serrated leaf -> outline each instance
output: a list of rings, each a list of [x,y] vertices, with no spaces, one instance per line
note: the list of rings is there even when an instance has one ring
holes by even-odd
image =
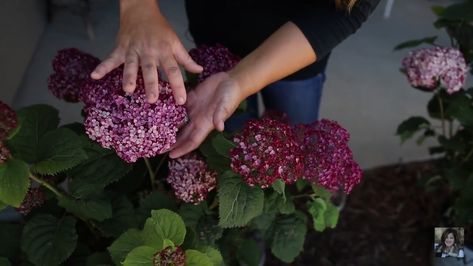
[[[312,185],[312,189],[314,193],[314,195],[323,199],[326,201],[328,201],[331,197],[331,192],[323,187],[318,185]]]
[[[12,138],[7,141],[7,144],[15,158],[23,160],[29,163],[33,163],[38,161],[38,156],[39,146],[43,135],[57,127],[59,123],[59,119],[58,110],[50,106],[44,105],[35,105],[20,109],[17,113],[20,126],[18,131]]]
[[[466,96],[464,92],[460,92],[455,94],[451,96],[451,103],[446,109],[446,114],[457,119],[463,126],[473,127],[473,105],[471,100]]]
[[[325,230],[326,226],[325,217],[325,213],[327,209],[327,203],[324,199],[320,198],[315,199],[309,203],[308,211],[311,216],[312,216],[313,220],[313,224],[316,231],[321,231]]]
[[[112,201],[112,217],[103,221],[98,223],[98,226],[103,235],[109,237],[116,237],[120,235],[128,229],[134,227],[138,227],[138,222],[133,205],[125,196],[120,196],[122,197],[117,198]]]
[[[66,128],[59,128],[48,132],[42,136],[39,145],[38,144],[37,158],[36,162],[32,165],[31,170],[34,172],[44,175],[54,175],[58,173],[71,168],[77,165],[81,162],[87,159],[87,155],[82,149],[80,138],[72,131]]]
[[[427,37],[425,38],[412,40],[406,41],[395,46],[394,51],[399,50],[407,48],[411,48],[416,47],[422,44],[434,44],[434,43],[437,38],[437,36],[430,36],[432,37]]]
[[[283,216],[277,220],[274,227],[274,231],[272,240],[271,245],[271,250],[274,255],[278,258],[284,262],[289,263],[293,261],[300,253],[303,249],[303,247],[307,230],[306,222],[306,218],[301,212],[296,212],[295,214],[287,216]]]
[[[329,202],[328,201],[327,208],[324,215],[325,217],[325,225],[330,228],[335,228],[338,223],[339,215],[340,213],[338,208],[333,204]]]
[[[167,209],[171,211],[176,211],[177,209],[177,204],[175,200],[168,195],[163,193],[163,192],[158,191],[154,191],[154,192],[146,196],[141,202],[138,211],[139,215],[143,217],[149,217],[150,214],[152,210]]]
[[[64,208],[69,212],[74,214],[82,218],[89,219],[93,219],[98,221],[102,221],[112,217],[112,207],[110,202],[106,200],[77,199],[73,199],[68,197],[58,197],[58,205]]]
[[[0,266],[11,266],[11,265],[10,261],[6,258],[2,257],[0,257]]]
[[[141,246],[132,250],[126,257],[124,262],[123,263],[124,266],[153,266],[153,256],[156,252],[157,251],[153,248],[148,246]]]
[[[105,252],[95,252],[87,257],[86,262],[86,266],[104,266],[111,265],[111,263],[109,255]]]
[[[235,144],[231,141],[225,138],[225,136],[221,133],[218,134],[212,138],[212,145],[217,153],[222,156],[227,157],[225,158],[230,158],[229,152],[230,150],[231,149],[235,147]]]
[[[415,116],[416,117],[411,117],[404,121],[399,125],[397,130],[396,135],[399,135],[402,143],[411,137],[417,132],[422,129],[428,128],[430,126],[430,122],[424,118],[423,117]]]
[[[6,162],[0,165],[0,201],[9,205],[16,207],[20,206],[28,190],[30,184],[29,177],[29,171],[28,166],[25,162],[15,159],[11,159]]]
[[[196,250],[192,250],[190,249],[185,251],[186,261],[186,266],[213,266],[212,260],[205,254]]]
[[[12,259],[17,256],[20,250],[20,242],[22,231],[22,224],[6,223],[0,223],[0,239],[9,241],[0,241],[0,257],[6,257]]]
[[[111,257],[113,262],[117,265],[121,265],[121,262],[123,262],[129,252],[135,248],[144,244],[144,240],[143,240],[141,231],[134,229],[130,229],[121,235],[118,239],[114,241],[112,245],[107,249]]]
[[[261,261],[262,251],[262,247],[258,245],[255,241],[250,239],[246,239],[239,247],[238,251],[237,252],[237,258],[240,265],[245,266],[259,266]]]
[[[164,240],[167,239],[171,240],[176,246],[180,245],[184,242],[186,231],[185,225],[181,217],[176,213],[165,209],[159,210],[153,210],[151,213],[151,217],[147,219],[143,231],[143,236],[145,244],[153,247],[158,250],[160,250],[163,248]]]
[[[445,19],[453,21],[458,21],[469,22],[473,21],[473,2],[468,1],[464,1],[466,2],[455,4],[453,4],[446,7],[442,12],[440,16],[443,19]]]
[[[258,187],[250,187],[242,181],[241,177],[231,172],[227,172],[221,176],[218,188],[219,204],[219,225],[224,228],[237,227],[246,225],[249,221],[263,212],[264,200],[264,192]]]
[[[195,227],[196,237],[196,246],[216,246],[215,242],[221,238],[223,233],[223,228],[218,225],[218,220],[212,216],[208,215],[203,215],[198,221]]]
[[[185,225],[188,227],[195,228],[197,225],[200,219],[204,214],[204,211],[206,207],[207,206],[203,205],[207,203],[203,202],[199,204],[198,205],[182,203],[179,210],[179,215],[181,216],[184,221]]]
[[[213,264],[211,265],[216,266],[224,266],[224,263],[223,258],[221,254],[217,249],[207,246],[199,249],[199,251],[200,251],[208,256]]]
[[[53,266],[58,265],[65,261],[72,253],[76,247],[78,236],[75,227],[76,221],[73,217],[69,216],[59,219],[55,218],[54,216],[41,214],[34,217],[29,221],[27,223],[24,228],[21,242],[22,250],[27,254],[29,261],[30,261],[39,266]]]
[[[106,153],[97,152],[96,155],[83,162],[69,171],[69,175],[71,179],[69,183],[69,187],[70,193],[76,197],[86,197],[96,192],[101,190],[111,183],[116,181],[122,178],[132,169],[132,165],[128,164],[122,160],[115,154],[110,151]]]
[[[286,199],[284,200],[281,196],[278,201],[278,208],[280,213],[285,214],[290,214],[294,212],[295,210],[295,206],[293,201],[291,197],[289,197]]]
[[[283,199],[286,200],[285,191],[285,184],[283,180],[279,179],[278,179],[271,185],[274,190],[278,193],[282,195]]]

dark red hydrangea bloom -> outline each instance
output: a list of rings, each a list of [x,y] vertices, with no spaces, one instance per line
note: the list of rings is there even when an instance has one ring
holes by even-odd
[[[89,76],[90,74],[100,62],[99,59],[89,54],[83,52],[75,48],[67,48],[59,51],[53,60],[53,69],[55,72],[48,78],[48,89],[58,98],[70,102],[78,102],[81,89],[87,81],[92,80]]]
[[[17,127],[18,123],[18,120],[15,111],[6,104],[4,102],[0,101],[0,142],[4,140],[10,133],[13,129]]]
[[[45,201],[45,195],[41,188],[30,188],[27,193],[20,207],[16,208],[17,211],[21,214],[25,216],[29,214],[33,209],[42,205]]]
[[[240,60],[240,58],[232,53],[231,53],[229,49],[219,44],[214,45],[216,46],[211,46],[203,45],[196,48],[190,50],[189,53],[193,60],[203,67],[203,72],[200,73],[198,77],[198,82],[200,83],[208,77],[216,73],[222,72],[226,72],[233,68]]]
[[[4,146],[3,142],[0,141],[0,164],[1,164],[7,161],[11,156],[10,151]]]
[[[230,151],[231,159],[231,166],[234,172],[238,173],[243,176],[246,183],[251,186],[257,185],[262,188],[266,188],[278,179],[282,179],[285,183],[290,184],[295,182],[303,173],[303,160],[301,156],[299,144],[297,143],[291,127],[285,123],[275,120],[266,118],[264,119],[249,121],[241,133],[235,135],[234,140],[237,146]]]
[[[160,93],[158,100],[155,104],[148,103],[145,95],[143,78],[140,71],[137,81],[135,92],[127,97],[122,89],[122,78],[123,68],[118,68],[110,73],[100,80],[87,82],[82,91],[80,99],[86,104],[84,109],[86,116],[84,124],[89,137],[98,142],[105,148],[113,148],[121,158],[128,162],[134,162],[143,157],[148,158],[167,151],[176,141],[177,130],[187,121],[187,115],[185,107],[176,104],[168,82],[159,81]]]
[[[153,265],[156,266],[185,266],[185,261],[186,259],[184,250],[180,247],[179,246],[175,247],[168,247],[163,250],[156,253],[153,258]]]
[[[348,145],[349,137],[348,131],[335,122],[329,120],[323,119],[309,125],[299,125],[295,127],[296,134],[303,154],[305,169],[303,178],[313,183],[317,183],[330,190],[335,191],[342,190],[349,194],[354,186],[361,181],[362,173],[361,169],[353,159],[352,152]]]
[[[193,153],[191,153],[180,158],[169,161],[169,176],[167,177],[167,181],[172,187],[177,198],[185,202],[190,203],[197,204],[203,201],[207,198],[209,192],[215,188],[217,183],[216,178],[218,174],[214,171],[210,170],[204,160]]]
[[[269,109],[266,109],[263,114],[262,117],[263,118],[267,118],[280,121],[281,122],[288,124],[290,124],[290,121],[288,115],[285,113],[274,110]]]

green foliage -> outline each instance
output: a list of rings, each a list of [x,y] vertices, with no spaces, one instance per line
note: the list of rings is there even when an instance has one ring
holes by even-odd
[[[143,237],[146,244],[155,248],[156,249],[162,249],[164,246],[164,241],[169,240],[173,242],[177,246],[181,245],[184,241],[186,232],[185,225],[182,219],[178,214],[171,211],[164,209],[156,211],[151,211],[151,217],[147,219],[143,231]]]
[[[20,206],[28,190],[30,182],[29,181],[29,173],[28,166],[25,162],[18,160],[14,159],[10,159],[5,163],[0,165],[0,201],[9,205],[16,207]]]
[[[274,232],[272,237],[271,246],[271,250],[274,255],[279,259],[287,263],[292,262],[300,253],[303,249],[303,247],[307,230],[307,220],[304,214],[300,212],[296,212],[295,214],[289,215],[285,215],[276,220],[274,227]]]
[[[323,231],[327,228],[333,228],[337,225],[339,216],[339,212],[338,208],[329,201],[325,200],[321,198],[316,198],[309,203],[308,213],[312,216],[313,220],[313,224],[316,231]]]
[[[250,187],[242,181],[241,177],[231,172],[227,172],[220,177],[218,189],[219,205],[219,225],[224,228],[237,227],[246,225],[251,219],[261,214],[263,210],[264,202],[264,193],[259,187]]]
[[[399,125],[397,130],[396,135],[399,135],[401,139],[401,142],[403,142],[410,138],[416,133],[421,130],[430,127],[430,122],[426,119],[422,117],[418,116],[416,116],[408,119],[404,121]]]
[[[128,229],[138,227],[138,218],[135,214],[135,210],[134,207],[127,197],[121,196],[112,200],[112,217],[104,220],[97,224],[101,232],[104,236],[113,237],[117,237],[119,236]]]
[[[230,170],[230,162],[231,162],[229,158],[228,151],[231,147],[232,144],[227,141],[222,134],[214,131],[209,134],[209,135],[199,148],[199,151],[205,156],[208,167],[220,173],[223,173]],[[217,152],[216,146],[219,150]]]
[[[262,249],[255,241],[250,239],[246,239],[240,246],[237,252],[237,258],[240,264],[240,265],[251,266],[259,266],[262,254]]]
[[[17,255],[20,250],[20,242],[22,231],[22,225],[18,224],[8,223],[2,222],[4,223],[0,223],[0,239],[9,241],[0,241],[0,257],[4,257],[12,259]]]
[[[98,199],[97,200],[81,199],[74,199],[67,197],[58,197],[58,204],[69,212],[81,218],[90,219],[101,221],[112,217],[112,207],[110,202],[106,200],[102,200]]]
[[[186,258],[186,266],[212,266],[214,265],[211,258],[204,253],[200,252],[201,251],[194,250],[188,249],[190,250],[186,250],[185,254]]]
[[[136,247],[143,245],[144,241],[140,230],[134,229],[130,229],[124,233],[116,240],[112,244],[108,249],[108,250],[113,262],[117,265],[121,265],[121,264],[125,259],[128,253]]]
[[[430,36],[432,37],[428,37],[420,39],[406,41],[397,45],[394,49],[395,51],[398,50],[409,48],[411,48],[419,46],[423,44],[429,44],[433,45],[437,38],[437,36]]]
[[[22,250],[27,254],[29,261],[39,266],[43,265],[48,266],[60,265],[63,262],[70,256],[76,247],[78,236],[75,229],[76,221],[73,217],[68,216],[58,219],[50,215],[37,215],[27,222],[24,228],[21,243]]]
[[[132,250],[126,257],[123,264],[125,266],[153,266],[153,255],[155,254],[156,250],[155,248],[147,246],[141,246]]]
[[[231,141],[225,138],[223,134],[219,133],[214,136],[211,141],[213,146],[215,150],[218,154],[227,158],[230,158],[229,152],[230,150],[231,149],[235,147],[235,144]]]

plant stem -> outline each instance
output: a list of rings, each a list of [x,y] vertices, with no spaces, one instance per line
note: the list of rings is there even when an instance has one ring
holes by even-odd
[[[298,195],[292,196],[293,199],[298,198],[310,197],[311,198],[315,196],[315,194],[302,194]]]
[[[442,128],[442,133],[445,137],[446,135],[445,120],[445,116],[444,111],[443,102],[440,95],[437,95],[438,100],[440,109],[441,120]]]
[[[147,167],[149,175],[151,186],[154,190],[156,186],[155,181],[155,175],[152,169],[152,167],[150,162],[148,158],[144,158],[145,163]]]
[[[452,138],[453,134],[453,121],[449,120],[449,138]]]
[[[473,154],[473,148],[472,148],[467,155],[462,161],[463,162],[464,162],[468,161]]]
[[[158,164],[158,167],[157,165],[155,172],[154,170],[155,176],[156,176],[161,168],[163,164],[168,156],[168,153],[165,153],[162,157]]]
[[[218,197],[215,197],[213,202],[212,203],[209,207],[209,210],[211,210],[217,207],[219,202],[218,199]]]
[[[41,179],[37,177],[30,172],[29,177],[30,175],[30,178],[38,183],[43,186],[50,190],[52,192],[58,197],[62,197],[66,196],[53,186],[44,180]]]

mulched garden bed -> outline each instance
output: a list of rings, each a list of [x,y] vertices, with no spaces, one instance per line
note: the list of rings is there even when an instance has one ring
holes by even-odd
[[[442,215],[449,200],[449,191],[445,188],[438,188],[427,192],[424,188],[419,185],[420,178],[435,175],[435,168],[432,161],[424,161],[376,168],[365,171],[363,181],[350,195],[341,214],[338,226],[334,229],[329,229],[319,234],[312,229],[306,239],[304,251],[291,265],[344,266],[359,265],[363,266],[380,265],[387,266],[392,265],[415,266],[431,265],[431,253],[433,245],[433,228],[443,224]],[[265,265],[285,265],[273,257],[268,257]]]

